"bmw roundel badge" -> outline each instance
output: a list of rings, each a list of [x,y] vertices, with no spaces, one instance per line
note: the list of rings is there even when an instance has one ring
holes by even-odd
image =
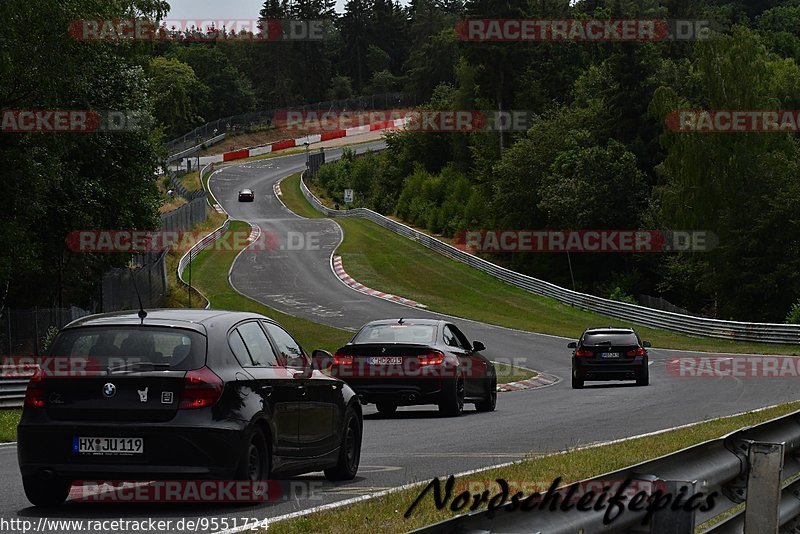
[[[116,393],[116,386],[112,383],[106,383],[103,387],[103,395],[108,398],[113,397]]]

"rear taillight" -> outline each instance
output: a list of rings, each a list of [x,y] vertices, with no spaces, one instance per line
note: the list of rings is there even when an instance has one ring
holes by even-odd
[[[639,347],[634,350],[633,350],[626,352],[626,355],[630,357],[644,356],[645,352],[644,348],[640,347]]]
[[[29,380],[26,391],[24,401],[25,406],[36,408],[41,408],[45,406],[44,373],[39,367],[36,370]]]
[[[188,371],[185,376],[184,381],[184,388],[181,397],[179,408],[184,409],[188,409],[201,408],[213,405],[221,396],[223,389],[223,381],[206,366],[200,369]]]
[[[347,355],[337,350],[333,358],[333,365],[351,365],[354,363],[354,359],[352,355]]]
[[[426,354],[418,356],[418,361],[420,365],[437,365],[443,363],[445,358],[443,353],[438,351],[433,351]]]
[[[580,348],[575,351],[575,356],[578,357],[592,357],[595,355],[594,354],[591,350],[581,349]]]

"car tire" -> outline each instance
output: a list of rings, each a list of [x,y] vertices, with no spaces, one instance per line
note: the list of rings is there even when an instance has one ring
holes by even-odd
[[[572,388],[575,389],[583,389],[584,387],[584,378],[580,376],[577,372],[573,370],[572,375]]]
[[[393,403],[377,403],[376,408],[380,415],[384,416],[388,416],[392,415],[397,411],[398,405]]]
[[[465,395],[464,382],[463,378],[460,377],[455,380],[446,384],[442,394],[443,396],[438,405],[439,410],[444,416],[455,417],[462,415]]]
[[[242,450],[239,461],[236,474],[236,479],[252,481],[265,480],[269,478],[271,467],[271,459],[269,449],[266,438],[260,429],[255,428],[250,434]]]
[[[645,361],[644,371],[641,377],[637,378],[636,383],[637,386],[642,387],[649,386],[649,367]]]
[[[23,489],[28,500],[35,506],[44,507],[60,506],[65,502],[69,494],[71,483],[69,480],[59,479],[46,479],[35,476],[23,476]]]
[[[362,437],[362,432],[360,420],[353,408],[348,408],[345,413],[345,420],[343,437],[339,449],[337,464],[334,467],[324,470],[325,477],[330,481],[337,481],[352,480],[356,475],[359,468]]]
[[[489,383],[487,394],[486,398],[482,401],[475,403],[476,412],[490,412],[495,411],[497,399],[497,381],[495,376]]]

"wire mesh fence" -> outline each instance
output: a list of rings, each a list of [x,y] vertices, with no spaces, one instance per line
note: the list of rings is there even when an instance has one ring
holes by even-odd
[[[168,289],[167,279],[166,260],[168,249],[158,252],[135,255],[132,261],[134,268],[123,268],[111,269],[104,273],[102,283],[102,301],[103,311],[107,312],[139,308],[139,297],[144,308],[159,307]]]
[[[59,329],[72,321],[92,313],[88,310],[73,306],[68,308],[5,309],[0,314],[0,354],[12,356],[27,356],[40,355],[46,348],[48,342],[52,335],[52,329]]]

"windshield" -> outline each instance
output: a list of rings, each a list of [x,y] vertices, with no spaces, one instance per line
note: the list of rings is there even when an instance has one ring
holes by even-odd
[[[584,336],[583,345],[586,346],[610,345],[617,346],[638,346],[638,340],[635,334],[631,333],[589,333]]]
[[[52,358],[81,359],[89,362],[90,368],[95,369],[115,371],[132,371],[156,369],[185,370],[197,369],[205,364],[206,342],[205,336],[193,331],[151,327],[103,327],[101,328],[83,328],[67,330],[60,334],[54,344],[51,354]]]
[[[437,328],[433,325],[395,324],[389,325],[369,325],[365,327],[357,334],[353,340],[354,343],[401,343],[428,344],[434,342]]]

